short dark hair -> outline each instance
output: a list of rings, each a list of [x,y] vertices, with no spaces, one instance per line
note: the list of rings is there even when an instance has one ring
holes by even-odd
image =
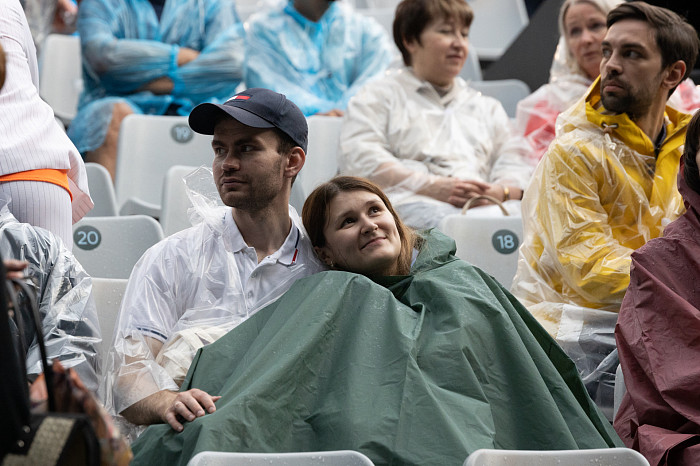
[[[401,53],[405,65],[411,66],[411,57],[403,41],[415,41],[420,44],[420,35],[429,23],[439,18],[454,19],[466,27],[470,27],[473,19],[473,11],[465,0],[402,0],[397,6],[393,23],[393,34],[394,40]]]
[[[278,142],[277,151],[283,155],[288,153],[294,148],[299,146],[291,137],[281,130],[277,128],[272,128],[277,136]]]
[[[690,74],[694,67],[698,54],[699,43],[697,33],[693,27],[683,18],[674,12],[665,8],[654,6],[641,1],[633,1],[626,3],[622,3],[608,13],[607,18],[607,27],[610,28],[614,23],[628,19],[640,20],[650,25],[655,32],[656,43],[661,52],[662,60],[662,66],[665,68],[681,59],[686,64],[686,71],[681,81],[685,80]]]
[[[282,156],[286,155],[294,149],[294,148],[299,146],[291,137],[281,130],[277,128],[272,128],[277,136],[278,141],[277,152]],[[291,179],[291,184],[293,185],[296,179],[297,175],[296,175]]]
[[[398,258],[398,273],[402,275],[408,274],[410,270],[413,248],[419,246],[420,240],[413,230],[404,224],[381,188],[367,179],[351,176],[337,176],[319,186],[307,197],[302,209],[302,220],[312,245],[320,248],[326,246],[326,239],[324,233],[325,228],[329,220],[329,211],[332,200],[341,192],[364,191],[377,195],[382,201],[394,219],[399,235],[401,246],[401,251]]]
[[[687,127],[685,143],[683,155],[683,174],[686,184],[694,191],[700,194],[700,174],[697,162],[697,155],[700,150],[700,109],[694,115]]]

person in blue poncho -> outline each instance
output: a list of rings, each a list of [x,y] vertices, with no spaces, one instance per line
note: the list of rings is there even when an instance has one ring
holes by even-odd
[[[182,389],[198,388],[221,396],[214,411],[186,424],[179,434],[167,426],[150,426],[132,446],[135,454],[133,464],[184,464],[199,451],[275,452],[341,450],[359,450],[378,465],[462,465],[467,455],[480,448],[539,450],[621,447],[620,439],[587,394],[572,361],[519,302],[492,277],[454,256],[455,242],[433,229],[416,233],[405,227],[381,189],[362,178],[337,177],[313,191],[305,203],[301,217],[320,258],[332,269],[296,281],[279,300],[255,314],[215,342],[201,349],[192,363]]]
[[[187,115],[195,105],[205,101],[224,101],[233,95],[242,78],[244,30],[236,12],[234,0],[82,0],[78,16],[78,30],[81,36],[84,88],[79,104],[79,110],[67,133],[87,161],[103,164],[114,177],[117,157],[116,146],[121,119],[132,113]]]
[[[375,20],[352,10],[349,5],[329,0],[290,0],[282,8],[252,16],[246,24],[246,59],[245,80],[247,87],[265,87],[284,94],[301,108],[305,115],[322,114],[341,116],[350,97],[371,78],[383,72],[389,65],[396,51],[383,27]]]

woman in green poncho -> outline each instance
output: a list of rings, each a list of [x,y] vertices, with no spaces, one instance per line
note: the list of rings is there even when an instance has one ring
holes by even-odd
[[[454,241],[434,230],[415,234],[404,226],[380,189],[364,179],[339,176],[313,191],[303,208],[303,221],[320,257],[333,269],[297,281],[285,295],[197,354],[181,390],[195,388],[221,395],[216,411],[186,424],[183,432],[177,433],[167,426],[151,426],[134,444],[135,464],[184,464],[195,454],[203,450],[265,452],[306,451],[351,449],[361,451],[376,464],[407,465],[461,465],[470,452],[480,448],[547,450],[621,446],[620,440],[586,393],[572,362],[515,298],[488,275],[454,256]]]

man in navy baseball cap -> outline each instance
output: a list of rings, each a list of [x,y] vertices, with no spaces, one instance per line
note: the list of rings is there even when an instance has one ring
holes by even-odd
[[[306,152],[308,127],[306,119],[300,109],[283,95],[265,88],[252,88],[241,92],[233,97],[223,104],[205,103],[199,105],[193,109],[189,117],[189,123],[192,129],[200,134],[213,135],[215,126],[220,120],[230,117],[245,125],[255,128],[277,128],[291,138],[300,147]]]
[[[316,256],[296,211],[289,206],[292,182],[304,165],[308,131],[306,119],[298,107],[283,95],[266,89],[257,88],[243,91],[222,104],[204,103],[194,108],[189,117],[190,125],[195,132],[212,135],[213,161],[213,176],[220,197],[227,208],[221,211],[220,222],[213,226],[206,222],[166,238],[160,246],[150,250],[134,271],[137,283],[130,287],[124,299],[133,304],[124,308],[126,322],[146,320],[146,324],[133,325],[125,330],[137,353],[123,358],[125,366],[120,373],[131,374],[138,367],[139,377],[116,377],[113,387],[116,399],[125,400],[116,411],[135,424],[168,423],[175,431],[182,431],[184,422],[215,411],[218,396],[196,389],[176,392],[177,384],[166,375],[157,358],[165,343],[174,338],[173,328],[204,328],[211,325],[211,319],[224,317],[227,322],[241,321],[281,296],[296,280],[325,269]],[[188,306],[198,307],[196,313],[190,313]],[[145,387],[145,379],[157,381]],[[165,268],[151,264],[169,264]],[[228,314],[220,314],[223,307]]]

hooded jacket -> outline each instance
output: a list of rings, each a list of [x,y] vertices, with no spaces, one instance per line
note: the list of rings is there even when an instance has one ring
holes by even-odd
[[[697,402],[697,388],[700,383],[700,371],[696,365],[687,362],[699,360],[700,348],[697,337],[700,332],[700,290],[697,283],[697,272],[700,266],[700,194],[690,189],[681,176],[678,184],[687,209],[685,214],[666,228],[663,237],[652,240],[632,255],[631,282],[622,304],[615,334],[627,391],[615,420],[615,428],[627,446],[640,451],[652,464],[694,465],[700,457],[700,407]]]
[[[560,116],[557,123],[557,136],[539,165],[524,196],[522,207],[525,235],[512,291],[545,327],[575,361],[584,378],[597,371],[599,364],[615,348],[613,330],[621,302],[628,285],[631,253],[651,239],[661,236],[663,227],[678,217],[685,209],[676,187],[676,178],[689,116],[666,106],[665,117],[666,136],[658,146],[625,114],[611,114],[601,105],[599,78],[585,97]],[[611,382],[614,377],[614,366],[608,373]]]

